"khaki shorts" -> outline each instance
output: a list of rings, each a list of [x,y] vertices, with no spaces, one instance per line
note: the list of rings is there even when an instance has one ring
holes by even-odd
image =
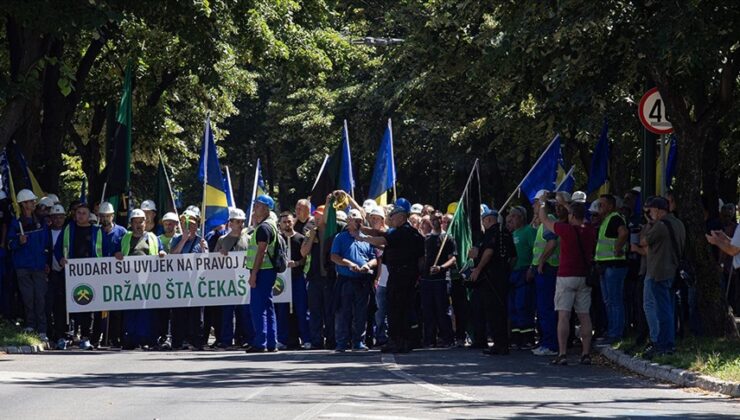
[[[574,309],[576,313],[589,313],[591,302],[591,287],[586,286],[586,277],[557,277],[554,305],[556,311],[570,311]]]

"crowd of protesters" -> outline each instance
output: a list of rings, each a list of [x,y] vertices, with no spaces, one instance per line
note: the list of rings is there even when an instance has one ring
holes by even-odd
[[[402,199],[384,207],[369,199],[361,205],[341,190],[326,197],[326,204],[312,210],[309,200],[299,200],[293,208],[279,212],[269,195],[256,197],[249,222],[243,210],[231,207],[227,224],[202,233],[199,207],[159,216],[155,204],[147,199],[131,212],[127,227],[115,224],[113,206],[105,201],[93,207],[77,201],[66,210],[55,195],[38,198],[28,189],[16,194],[21,214],[13,218],[8,200],[1,192],[3,253],[0,257],[0,313],[4,319],[21,319],[25,328],[60,351],[74,345],[82,349],[111,347],[169,350],[216,348],[266,352],[288,349],[362,351],[374,348],[396,353],[424,347],[462,347],[481,350],[488,355],[507,355],[513,350],[530,350],[534,355],[553,357],[552,364],[567,364],[567,348],[581,344],[580,363],[589,364],[592,338],[609,345],[632,332],[648,357],[674,351],[676,335],[700,331],[694,285],[676,274],[688,239],[672,197],[651,197],[641,202],[638,187],[621,197],[605,194],[589,204],[584,193],[538,191],[531,208],[511,207],[503,214],[482,204],[480,237],[467,255],[459,255],[455,238],[447,233],[455,208],[454,202],[444,211]],[[64,267],[71,258],[110,257],[196,253],[246,251],[251,295],[250,305],[173,308],[67,314]],[[736,313],[739,308],[740,237],[734,204],[722,205],[719,220],[707,218],[707,238],[722,274],[718,280]],[[273,257],[281,243],[287,244],[287,269],[291,270],[293,303],[275,304],[272,299],[276,276]]]

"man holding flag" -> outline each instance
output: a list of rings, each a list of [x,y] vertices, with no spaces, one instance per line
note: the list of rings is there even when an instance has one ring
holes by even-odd
[[[389,343],[380,350],[385,353],[405,353],[411,351],[412,341],[411,332],[409,328],[409,306],[413,304],[413,298],[416,284],[418,280],[424,255],[424,240],[419,231],[411,226],[408,221],[411,206],[407,199],[399,198],[390,214],[391,225],[394,229],[379,236],[364,236],[357,234],[359,240],[368,242],[375,247],[384,247],[383,260],[388,267],[389,275],[387,288]]]

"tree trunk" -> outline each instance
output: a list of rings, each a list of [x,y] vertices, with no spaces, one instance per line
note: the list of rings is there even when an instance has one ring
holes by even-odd
[[[41,123],[41,146],[38,150],[38,159],[34,159],[28,163],[38,169],[38,179],[45,191],[59,193],[59,175],[62,171],[62,162],[61,158],[62,146],[62,138],[64,137],[65,99],[60,90],[58,84],[60,76],[60,67],[58,63],[53,65],[47,65],[44,75],[42,104],[43,108],[43,119]],[[50,56],[61,60],[65,44],[60,40],[56,39],[52,41],[49,53]]]
[[[706,146],[709,142],[709,130],[702,130],[700,125],[694,122],[682,96],[675,91],[662,73],[653,72],[653,76],[657,83],[678,139],[678,156],[675,195],[677,199],[679,214],[686,228],[686,253],[688,259],[694,262],[696,271],[698,307],[704,334],[716,337],[728,335],[737,335],[737,329],[734,322],[730,318],[726,299],[720,288],[719,275],[719,267],[711,256],[705,236],[706,231],[701,196],[702,187],[699,181],[703,179],[702,166]],[[708,128],[714,124],[702,124]]]

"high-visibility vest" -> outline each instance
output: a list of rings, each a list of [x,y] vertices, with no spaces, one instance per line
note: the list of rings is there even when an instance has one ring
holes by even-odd
[[[63,256],[65,259],[69,259],[70,239],[70,225],[67,225],[64,230],[63,235]],[[97,229],[97,233],[95,237],[95,251],[96,257],[100,257],[103,255],[102,248],[102,233],[101,229]],[[93,226],[92,229],[96,229]]]
[[[277,226],[269,219],[262,222],[268,224],[272,229],[274,234],[273,241],[268,245],[262,262],[261,269],[270,269],[274,267],[269,256],[275,256],[275,250],[277,242],[277,234],[278,236]],[[246,253],[246,267],[251,270],[253,268],[257,253],[258,246],[256,230],[255,228],[255,232],[251,235]]]
[[[533,247],[532,255],[533,253],[532,265],[539,265],[540,258],[544,252],[546,245],[547,241],[544,237],[544,225],[540,224],[538,228]],[[550,257],[546,261],[550,266],[555,267],[559,267],[559,252],[560,254],[559,241]]]
[[[617,238],[608,238],[606,235],[607,228],[610,222],[613,217],[622,217],[618,212],[612,212],[601,223],[598,234],[598,238],[595,253],[594,261],[617,261],[626,259],[625,252],[620,256],[616,256],[616,248]]]
[[[144,232],[147,236],[148,245],[149,247],[148,251],[148,255],[158,255],[159,251],[158,240],[156,235],[150,232]],[[133,232],[128,231],[122,238],[121,245],[121,251],[124,256],[128,256],[130,252],[131,240],[133,236]]]

